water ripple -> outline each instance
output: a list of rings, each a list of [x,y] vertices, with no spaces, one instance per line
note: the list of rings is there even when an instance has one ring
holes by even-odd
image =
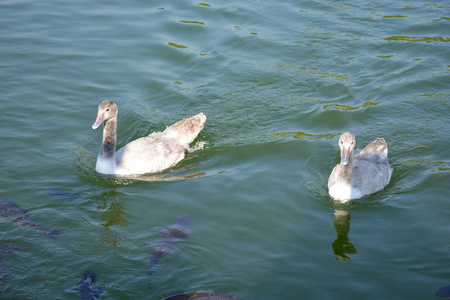
[[[434,42],[439,43],[443,42],[444,43],[450,42],[450,38],[446,37],[421,37],[401,36],[391,36],[389,37],[383,38],[383,40],[392,41],[400,41],[419,42],[423,42],[430,43]]]
[[[328,109],[334,109],[348,111],[357,110],[363,108],[372,107],[370,106],[375,106],[381,103],[382,102],[373,102],[369,101],[364,103],[359,106],[354,106],[338,104],[333,104],[325,105],[324,104],[323,109],[327,110]]]

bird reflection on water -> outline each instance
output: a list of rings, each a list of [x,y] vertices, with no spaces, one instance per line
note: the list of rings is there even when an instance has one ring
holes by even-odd
[[[349,239],[348,234],[350,230],[350,220],[351,216],[349,211],[339,210],[335,210],[334,215],[334,220],[333,222],[336,233],[336,239],[332,242],[332,246],[333,252],[337,260],[345,262],[350,262],[350,258],[345,254],[355,254],[357,253],[356,249]]]

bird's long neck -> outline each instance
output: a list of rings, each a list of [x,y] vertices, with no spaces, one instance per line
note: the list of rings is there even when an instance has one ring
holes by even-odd
[[[343,178],[345,182],[349,183],[347,184],[352,184],[352,180],[353,162],[353,152],[352,150],[349,157],[349,161],[347,165],[343,165],[345,164],[341,163],[340,173],[341,173],[339,177]]]
[[[108,160],[115,161],[116,134],[117,124],[117,117],[105,121],[103,131],[103,138],[101,147],[99,155],[102,159]]]

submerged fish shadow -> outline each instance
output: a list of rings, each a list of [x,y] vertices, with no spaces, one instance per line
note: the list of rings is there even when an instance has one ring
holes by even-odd
[[[153,271],[154,267],[158,264],[159,260],[168,254],[173,252],[178,241],[183,238],[184,239],[189,238],[191,234],[189,228],[191,221],[191,217],[188,215],[178,215],[161,233],[160,238],[152,254],[149,266],[146,272],[149,279],[148,287],[151,289],[152,285],[151,281],[153,276]]]

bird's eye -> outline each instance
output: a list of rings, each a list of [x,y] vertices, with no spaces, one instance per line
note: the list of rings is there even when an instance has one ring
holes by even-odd
[[[105,111],[109,111],[109,107],[108,109]]]

